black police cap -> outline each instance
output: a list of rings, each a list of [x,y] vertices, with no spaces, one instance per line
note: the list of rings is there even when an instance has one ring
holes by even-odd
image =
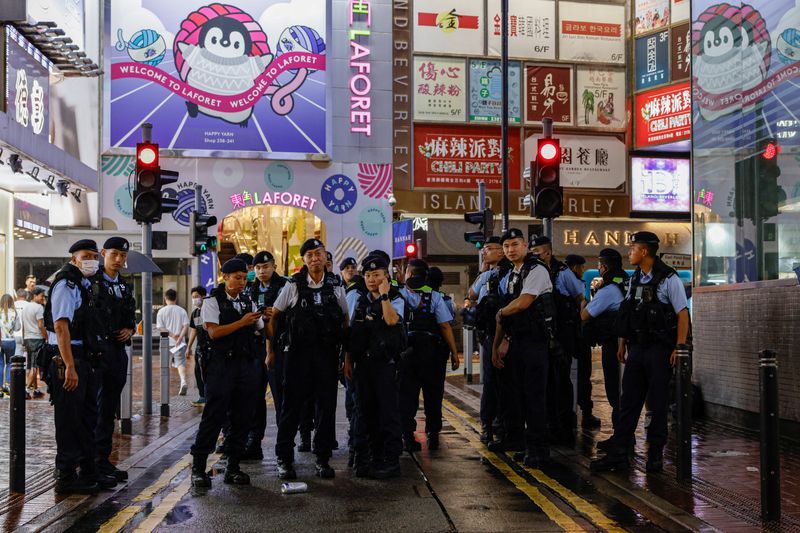
[[[566,265],[570,266],[579,265],[583,265],[586,263],[586,259],[582,256],[575,254],[570,254],[566,256],[564,261]]]
[[[389,254],[382,250],[377,249],[370,252],[369,252],[368,256],[377,256],[382,258],[388,263],[386,264],[391,263],[391,258]]]
[[[605,261],[621,263],[622,261],[622,256],[617,250],[610,248],[605,248],[600,251],[598,256],[600,260]]]
[[[305,241],[300,249],[300,255],[303,256],[309,251],[324,247],[324,244],[318,239],[313,238]]]
[[[270,252],[266,251],[261,251],[256,254],[252,262],[253,266],[260,264],[271,262],[274,262],[274,256]]]
[[[355,258],[352,257],[348,257],[346,258],[340,262],[339,266],[339,270],[341,271],[350,266],[358,266],[358,264]]]
[[[122,237],[116,236],[108,239],[104,242],[103,248],[108,250],[112,249],[121,251],[125,252],[129,251],[130,244],[128,240]]]
[[[499,236],[491,236],[486,240],[485,244],[501,244],[501,237]]]
[[[239,259],[243,261],[247,266],[253,265],[253,256],[248,253],[239,253],[234,256],[234,259]]]
[[[656,234],[648,231],[641,231],[633,234],[630,239],[630,244],[659,244],[660,241]]]
[[[516,228],[511,228],[504,232],[500,240],[501,244],[508,240],[518,238],[526,239],[522,231]]]
[[[432,287],[438,289],[442,284],[444,280],[444,275],[440,268],[434,266],[430,268],[427,277],[428,284]]]
[[[551,239],[546,236],[536,236],[531,240],[530,247],[536,247],[544,245],[551,245],[552,243]]]
[[[329,251],[327,251],[326,254],[327,260],[331,262],[333,261],[333,257],[331,252]]]
[[[98,252],[97,244],[94,240],[88,239],[81,239],[73,244],[68,251],[71,254],[75,253],[79,251],[86,250],[96,252]]]
[[[248,270],[248,266],[246,262],[240,258],[234,257],[223,264],[220,271],[224,274],[229,274],[233,273],[242,272],[246,273]]]
[[[373,255],[365,258],[362,262],[362,272],[367,272],[377,270],[388,270],[388,264],[383,257]]]

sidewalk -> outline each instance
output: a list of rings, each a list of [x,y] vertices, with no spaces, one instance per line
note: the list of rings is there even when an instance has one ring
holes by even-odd
[[[782,516],[780,523],[763,524],[760,517],[760,457],[758,432],[733,427],[709,420],[698,420],[693,423],[693,478],[691,483],[676,482],[674,428],[670,426],[670,441],[665,450],[665,470],[663,474],[645,475],[646,445],[642,420],[637,433],[636,459],[629,474],[611,473],[590,477],[588,470],[589,461],[596,457],[595,442],[611,436],[610,407],[604,396],[602,376],[599,353],[595,353],[593,359],[593,388],[594,414],[602,419],[603,425],[599,431],[579,430],[576,449],[556,448],[555,458],[578,468],[591,481],[601,478],[643,500],[649,500],[648,505],[661,506],[664,513],[682,512],[695,516],[713,528],[728,532],[761,529],[765,531],[800,531],[800,448],[795,443],[783,442],[781,448]],[[477,414],[482,386],[475,375],[473,384],[467,384],[463,375],[448,377],[447,393]]]

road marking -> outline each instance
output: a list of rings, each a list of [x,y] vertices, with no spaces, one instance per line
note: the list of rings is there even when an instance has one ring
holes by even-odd
[[[142,511],[142,507],[134,504],[123,509],[110,519],[100,526],[97,533],[114,533],[122,530],[129,521],[138,513]]]
[[[167,515],[175,506],[189,491],[191,487],[191,475],[190,475],[172,491],[168,495],[162,499],[161,503],[148,515],[146,519],[139,524],[134,531],[135,533],[140,532],[145,532],[149,533],[155,530],[158,525],[162,522]]]
[[[155,482],[145,489],[131,501],[136,502],[143,502],[151,500],[155,495],[166,487],[172,480],[176,476],[185,468],[192,464],[192,456],[189,452],[170,468],[162,473],[162,474]]]
[[[576,494],[545,474],[543,471],[520,465],[529,474],[538,482],[546,486],[557,494],[577,511],[586,517],[597,526],[607,531],[614,533],[618,533],[626,531],[616,521],[608,517],[598,508]],[[445,399],[443,405],[456,415],[467,421],[470,426],[474,429],[478,428],[478,421],[467,413]],[[506,456],[510,457],[507,453]]]

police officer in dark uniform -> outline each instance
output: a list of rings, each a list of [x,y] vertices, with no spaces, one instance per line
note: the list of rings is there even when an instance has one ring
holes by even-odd
[[[113,429],[121,392],[127,380],[128,359],[126,349],[136,325],[135,315],[136,307],[132,284],[126,279],[121,277],[120,272],[126,263],[130,243],[122,237],[112,237],[105,242],[101,252],[103,259],[103,269],[91,278],[94,306],[102,316],[102,324],[106,327],[101,336],[102,355],[98,363],[97,375],[99,388],[98,393],[98,417],[95,435],[97,469],[101,473],[115,477],[119,481],[127,480],[128,474],[114,466],[108,459],[111,453]]]
[[[70,261],[59,270],[50,289],[44,312],[44,321],[48,334],[48,345],[38,363],[47,381],[54,409],[56,445],[56,492],[60,494],[94,494],[101,488],[111,488],[117,483],[115,478],[98,472],[96,466],[95,432],[97,427],[97,381],[94,368],[98,337],[102,332],[93,303],[90,278],[97,273],[99,266],[97,245],[94,240],[85,239],[76,242],[69,249]]]
[[[506,277],[504,288],[507,304],[499,310],[496,316],[497,325],[493,349],[493,364],[502,369],[507,366],[513,372],[516,403],[522,407],[522,419],[525,425],[525,453],[523,458],[526,466],[537,468],[549,458],[546,409],[545,404],[549,363],[548,346],[554,334],[554,307],[550,275],[546,265],[534,254],[527,254],[525,237],[519,229],[511,228],[505,232],[501,239],[505,255],[513,265]],[[517,411],[509,412],[508,426],[506,430],[507,445],[515,443],[521,424]],[[507,354],[502,354],[501,345],[508,336]],[[502,442],[495,441],[490,449],[498,449]]]
[[[266,362],[263,366],[259,394],[252,424],[242,460],[260,460],[264,458],[261,443],[265,434],[267,423],[267,410],[266,397],[267,385],[271,389],[277,421],[280,417],[283,398],[283,363],[282,358],[277,358],[273,370],[267,371]],[[263,312],[264,321],[268,322],[271,318],[275,301],[288,280],[276,273],[274,256],[269,251],[261,251],[256,254],[253,261],[256,278],[253,282],[248,284],[248,294],[258,309]],[[258,353],[262,353],[266,356],[266,330],[257,333]]]
[[[345,362],[345,373],[356,390],[357,412],[353,427],[354,469],[356,477],[368,476],[378,479],[400,476],[399,456],[402,450],[397,374],[401,351],[404,347],[405,335],[402,322],[405,304],[397,288],[391,286],[387,263],[380,257],[366,257],[362,265],[368,292],[353,291],[346,293],[351,323],[351,339],[348,356]]]
[[[351,257],[347,257],[340,262],[339,267],[340,274],[343,284],[347,290],[351,287],[351,285],[357,282],[360,277],[363,282],[363,277],[358,274],[358,264],[355,258]]]
[[[667,416],[669,396],[669,384],[678,346],[686,344],[690,326],[687,301],[683,285],[675,270],[663,263],[657,255],[659,240],[654,233],[643,231],[632,235],[630,242],[629,260],[636,268],[625,299],[620,307],[619,326],[620,340],[617,359],[626,364],[622,382],[622,392],[619,421],[606,456],[591,463],[592,471],[626,469],[629,465],[628,454],[645,400],[652,412],[652,419],[647,432],[648,454],[646,467],[648,472],[660,472],[663,468],[663,450],[667,437]],[[624,353],[627,344],[627,359]]]
[[[622,255],[612,248],[605,248],[599,252],[598,269],[603,281],[592,299],[581,311],[581,317],[583,321],[583,336],[588,346],[600,345],[602,353],[602,366],[606,396],[612,408],[612,425],[615,430],[619,423],[620,373],[620,364],[617,358],[618,340],[615,328],[619,308],[626,294],[629,277],[622,267]]]
[[[340,262],[339,267],[340,273],[349,303],[349,294],[355,291],[366,296],[367,291],[364,279],[358,272],[358,264],[354,257],[348,257]],[[353,440],[353,431],[357,416],[356,409],[355,387],[350,378],[344,375],[346,416],[348,420],[348,446],[349,450],[348,467],[353,467],[355,458],[355,446]],[[342,365],[345,362],[342,353]]]
[[[246,438],[252,422],[264,359],[263,346],[257,341],[255,333],[264,327],[263,314],[243,291],[246,285],[247,265],[241,259],[230,259],[221,268],[224,281],[203,303],[201,315],[211,343],[206,379],[207,400],[194,444],[191,449],[193,457],[192,484],[195,489],[206,489],[211,487],[211,481],[206,471],[207,456],[212,452],[222,427],[230,418],[230,430],[226,437],[225,448],[228,459],[224,480],[227,484],[246,485],[250,483],[250,477],[241,470],[239,463],[244,451]]]
[[[275,449],[278,462],[278,470],[280,479],[293,479],[297,476],[294,467],[294,442],[306,402],[312,398],[315,403],[315,428],[313,451],[317,457],[316,466],[317,476],[324,478],[335,478],[335,472],[328,463],[334,446],[339,353],[348,324],[345,290],[334,275],[325,269],[326,255],[323,243],[316,239],[308,239],[299,249],[305,265],[283,289],[274,305],[270,328],[271,334],[282,314],[286,313],[289,340],[285,348],[284,374],[285,378],[284,399]],[[275,355],[270,349],[267,367],[272,368]]]

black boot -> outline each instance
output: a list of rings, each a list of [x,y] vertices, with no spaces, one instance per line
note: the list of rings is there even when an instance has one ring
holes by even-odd
[[[355,463],[355,457],[356,453],[354,448],[351,447],[349,450],[348,457],[348,462],[347,464],[348,468],[353,468]]]
[[[605,457],[595,460],[590,463],[590,470],[593,472],[598,472],[623,470],[629,470],[629,462],[628,457],[624,450],[615,449],[607,454]]]
[[[369,476],[371,471],[370,464],[369,455],[365,452],[356,452],[354,457],[354,461],[353,468],[355,476],[359,478],[364,478]]]
[[[236,485],[250,485],[250,479],[249,475],[241,471],[239,461],[239,459],[229,458],[224,477],[224,483]]]
[[[648,450],[648,455],[646,465],[646,471],[649,473],[663,472],[663,449],[661,446],[651,445]]]
[[[315,465],[316,469],[316,475],[323,479],[333,479],[335,476],[335,471],[329,464],[329,459],[324,459],[318,458]]]
[[[128,480],[128,472],[119,469],[111,463],[107,460],[98,460],[96,463],[96,468],[98,472],[114,477],[118,482],[123,482]]]
[[[306,433],[307,432],[301,432],[301,441],[298,447],[298,452],[311,452],[311,437],[310,432]]]
[[[292,480],[296,479],[297,475],[295,469],[294,471],[293,462],[290,460],[279,459],[277,460],[278,478],[284,480]]]
[[[401,475],[401,471],[398,457],[390,459],[384,460],[374,465],[370,473],[370,477],[374,479],[386,479],[398,477]]]
[[[480,440],[483,444],[488,444],[493,441],[493,431],[491,425],[482,424],[482,430]]]
[[[432,451],[438,450],[440,446],[439,437],[439,433],[429,433],[427,441],[428,449]]]
[[[251,437],[248,440],[246,445],[245,450],[240,459],[244,461],[255,460],[263,460],[264,456],[260,440]]]
[[[116,477],[102,473],[97,470],[94,463],[89,464],[91,465],[82,465],[78,477],[79,480],[84,480],[87,482],[96,482],[102,490],[108,490],[114,488],[117,483]]]
[[[77,474],[74,470],[58,470],[55,475],[56,479],[55,490],[56,494],[75,494],[94,495],[99,492],[100,487],[96,481],[85,479],[87,478],[79,478]]]
[[[586,410],[588,411],[583,411],[582,422],[581,424],[583,429],[599,429],[601,426],[601,421],[598,417],[594,416],[590,410]]]
[[[420,443],[416,441],[413,433],[408,433],[403,435],[402,439],[403,441],[403,449],[408,452],[411,453],[422,450],[422,448]]]
[[[520,440],[497,439],[493,441],[488,444],[488,450],[495,452],[522,451],[525,449],[524,443]]]
[[[195,489],[209,489],[212,485],[211,480],[206,471],[207,460],[207,456],[194,455],[191,474],[191,486]]]

